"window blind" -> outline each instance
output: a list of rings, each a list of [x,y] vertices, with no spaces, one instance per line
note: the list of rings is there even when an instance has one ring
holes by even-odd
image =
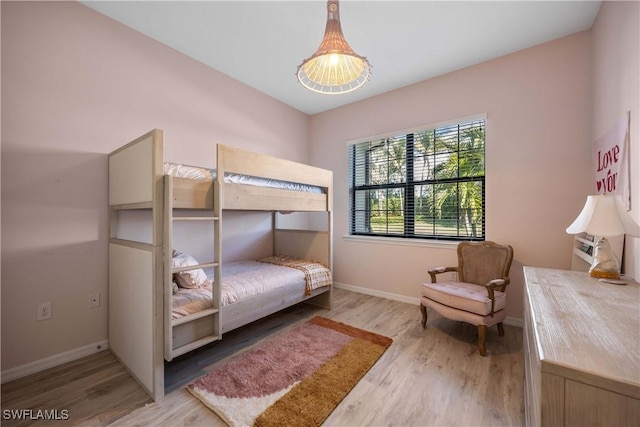
[[[349,146],[350,186],[350,234],[433,239],[484,240],[485,208],[485,120],[478,120],[358,143]]]

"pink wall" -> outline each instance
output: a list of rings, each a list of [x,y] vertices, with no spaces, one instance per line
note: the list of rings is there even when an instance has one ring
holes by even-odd
[[[592,29],[592,67],[593,71],[592,96],[593,109],[592,132],[594,139],[601,136],[630,110],[631,112],[630,149],[631,166],[630,171],[632,204],[631,217],[640,225],[640,28],[640,2],[620,2],[604,1]],[[623,271],[640,281],[640,238],[626,235]]]
[[[590,188],[590,143],[625,111],[632,110],[632,174],[637,184],[640,159],[638,143],[638,2],[604,2],[593,31],[588,31],[309,118],[279,102],[73,2],[2,2],[2,276],[2,371],[107,339],[107,309],[87,309],[88,294],[100,291],[107,302],[107,153],[156,126],[165,130],[166,159],[206,166],[214,165],[214,144],[220,142],[330,168],[335,172],[335,281],[384,295],[416,299],[428,267],[455,264],[455,246],[438,244],[411,246],[346,240],[348,187],[346,141],[480,113],[487,113],[487,238],[515,246],[508,316],[522,318],[522,265],[570,269],[572,238],[563,231],[581,209]],[[640,273],[638,239],[629,242],[626,268]],[[52,301],[53,320],[35,322],[36,304]],[[633,200],[640,202],[637,186]]]
[[[215,143],[223,143],[298,161],[308,161],[308,116],[74,2],[2,2],[2,371],[107,339],[107,153],[152,129],[161,128],[165,133],[165,160],[208,166],[215,166]],[[36,304],[52,301],[53,319],[36,323]],[[88,309],[88,295],[100,291],[103,303],[99,309]]]
[[[421,245],[380,244],[343,238],[348,234],[348,178],[346,141],[482,113],[487,113],[486,164],[486,239],[513,245],[515,252],[507,313],[512,318],[522,319],[523,265],[570,269],[573,237],[566,234],[565,229],[580,211],[589,188],[590,151],[584,147],[590,140],[590,33],[584,32],[481,64],[311,117],[311,141],[312,161],[319,166],[334,170],[335,197],[334,204],[334,275],[337,282],[366,289],[371,292],[418,298],[420,284],[427,279],[427,268],[457,264],[454,245],[433,243]]]

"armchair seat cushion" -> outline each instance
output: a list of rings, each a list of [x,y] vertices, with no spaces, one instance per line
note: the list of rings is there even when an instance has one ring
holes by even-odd
[[[491,301],[488,295],[487,289],[483,286],[464,282],[446,281],[448,282],[430,283],[424,283],[422,286],[422,296],[447,306],[484,316],[491,314]],[[506,293],[494,290],[494,297],[495,301],[494,312],[497,312],[505,308],[506,303]]]

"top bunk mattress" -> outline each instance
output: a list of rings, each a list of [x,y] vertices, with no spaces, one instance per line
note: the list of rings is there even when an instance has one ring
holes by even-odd
[[[225,183],[249,185],[256,186],[282,189],[319,194],[325,193],[325,190],[321,187],[304,184],[245,175],[230,173],[225,173],[224,180]],[[179,178],[186,178],[198,180],[215,180],[217,176],[217,170],[172,163],[164,163],[164,174]]]

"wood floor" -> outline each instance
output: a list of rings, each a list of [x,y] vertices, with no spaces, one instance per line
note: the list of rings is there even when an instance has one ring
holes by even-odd
[[[390,337],[395,341],[378,362],[364,377],[324,423],[328,426],[522,426],[524,420],[522,329],[505,325],[505,337],[499,337],[496,328],[490,328],[487,335],[487,357],[480,357],[476,345],[476,328],[470,325],[447,320],[430,311],[426,330],[421,327],[418,306],[336,289],[334,295],[334,309],[328,310],[302,304],[225,335],[223,340],[198,350],[167,365],[165,385],[167,396],[160,402],[154,404],[108,351],[2,385],[2,426],[35,425],[186,426],[225,426],[220,419],[185,390],[183,386],[237,354],[272,336],[314,316],[320,315]],[[6,419],[6,409],[31,409],[34,416],[38,410],[68,410],[69,420],[50,423]]]

